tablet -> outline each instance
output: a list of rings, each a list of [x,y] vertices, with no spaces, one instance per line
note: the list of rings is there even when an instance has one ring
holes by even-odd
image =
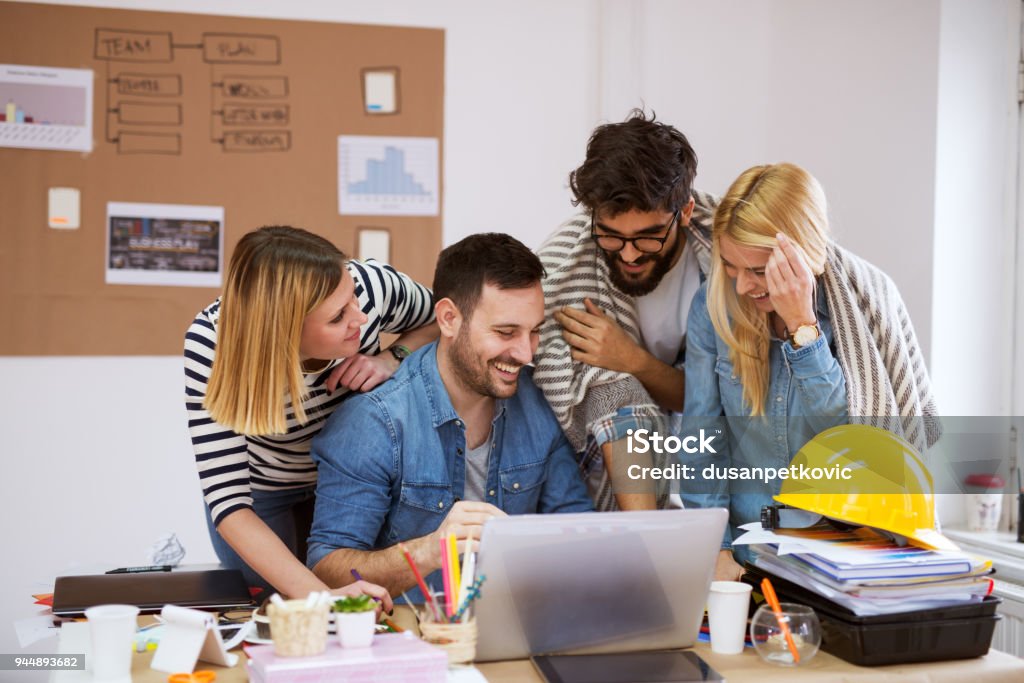
[[[531,661],[548,683],[666,683],[721,682],[725,680],[693,651],[654,651],[588,655],[543,655],[532,657]]]

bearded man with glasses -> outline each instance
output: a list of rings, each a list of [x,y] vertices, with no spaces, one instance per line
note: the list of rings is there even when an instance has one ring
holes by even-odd
[[[638,429],[669,435],[669,414],[682,411],[684,384],[682,367],[687,315],[710,258],[710,228],[717,199],[692,188],[698,159],[683,133],[635,109],[625,122],[598,126],[589,140],[585,162],[570,174],[570,187],[581,212],[554,231],[538,252],[548,274],[544,284],[547,318],[542,331],[534,378],[547,398],[574,448],[596,509],[649,509],[672,504],[667,487],[656,491],[653,481],[629,479],[627,467],[667,464],[672,456],[628,453],[628,436]]]

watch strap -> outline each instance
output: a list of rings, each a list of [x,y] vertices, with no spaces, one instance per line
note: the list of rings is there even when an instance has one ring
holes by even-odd
[[[391,345],[388,349],[392,356],[401,363],[407,357],[411,354],[411,350],[407,347],[403,345]]]

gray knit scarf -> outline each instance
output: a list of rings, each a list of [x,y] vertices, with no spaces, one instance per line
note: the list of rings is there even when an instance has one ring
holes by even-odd
[[[561,328],[552,314],[564,306],[582,308],[584,298],[589,298],[621,327],[636,343],[642,343],[634,298],[619,291],[611,283],[608,266],[591,237],[591,216],[585,211],[567,221],[542,245],[538,253],[547,273],[544,283],[546,318],[541,330],[540,346],[535,358],[534,381],[542,390],[576,451],[581,453],[585,448],[590,425],[616,412],[620,407],[629,406],[657,421],[664,421],[664,413],[634,376],[576,362],[571,357],[571,349],[561,336]],[[694,191],[695,206],[687,231],[687,238],[697,257],[702,272],[706,272],[710,256],[710,230],[717,197]]]

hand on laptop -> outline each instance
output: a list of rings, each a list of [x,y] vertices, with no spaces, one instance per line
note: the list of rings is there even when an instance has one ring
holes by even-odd
[[[446,537],[450,534],[455,534],[459,553],[464,552],[467,539],[472,538],[479,542],[481,537],[484,523],[494,517],[506,517],[506,513],[492,504],[472,501],[458,501],[453,506],[440,526],[431,536],[433,541],[432,548],[432,555],[436,556],[437,562],[440,563],[440,552],[437,539]]]
[[[735,561],[731,550],[723,549],[719,553],[716,563],[714,580],[725,581],[739,581],[744,573],[744,569]]]
[[[355,582],[330,591],[331,595],[337,597],[357,597],[364,594],[370,596],[378,601],[377,610],[378,616],[382,608],[390,614],[393,609],[393,602],[391,596],[385,588],[375,584],[360,580]]]

